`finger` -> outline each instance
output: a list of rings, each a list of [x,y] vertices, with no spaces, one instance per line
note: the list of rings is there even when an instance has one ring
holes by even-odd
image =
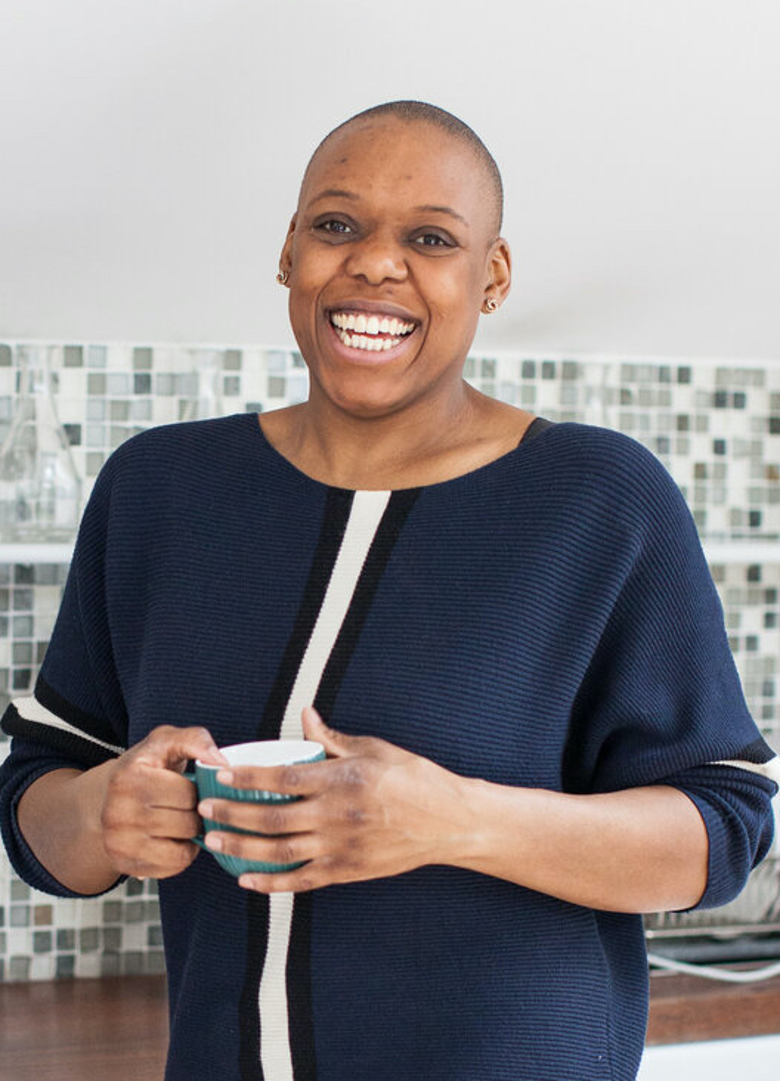
[[[322,855],[324,842],[320,836],[312,833],[278,837],[265,837],[221,831],[210,831],[206,833],[204,840],[207,847],[213,851],[247,860],[282,865],[286,865],[306,862]]]
[[[224,765],[228,762],[217,747],[211,735],[205,727],[192,727],[158,726],[138,749],[138,757],[142,761],[160,768],[176,770],[183,770],[189,760],[199,760],[215,765]]]
[[[321,760],[317,762],[288,765],[261,767],[257,766],[244,766],[218,771],[217,778],[218,782],[243,790],[259,790],[285,795],[307,796],[319,793],[327,786],[329,763]]]
[[[149,807],[161,809],[184,810],[194,810],[198,800],[197,788],[193,782],[173,771],[156,768],[144,768],[142,786],[140,794]]]
[[[314,860],[302,867],[289,872],[264,873],[260,872],[248,872],[241,875],[238,880],[239,887],[264,894],[278,893],[295,893],[306,892],[346,880],[336,876],[326,857],[325,859]]]
[[[180,873],[189,867],[200,851],[199,847],[189,840],[165,840],[146,837],[137,851],[122,855],[115,855],[115,863],[120,872],[137,877],[167,878]]]
[[[320,822],[314,799],[285,803],[254,803],[231,800],[207,799],[198,804],[197,810],[202,817],[218,823],[267,835],[277,835],[311,831]]]
[[[154,809],[145,816],[144,826],[150,837],[160,839],[189,840],[201,833],[203,828],[203,824],[199,816],[193,811],[172,811],[168,809]]]
[[[302,711],[302,723],[306,738],[321,743],[329,757],[342,757],[355,752],[354,746],[356,741],[359,737],[353,737],[337,731],[327,726],[317,711],[313,706],[306,706]]]

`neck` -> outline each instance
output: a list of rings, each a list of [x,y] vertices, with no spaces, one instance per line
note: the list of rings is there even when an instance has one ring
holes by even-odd
[[[332,485],[349,488],[381,488],[414,485],[416,476],[461,443],[475,422],[477,394],[465,383],[461,381],[444,400],[416,402],[391,414],[369,418],[358,417],[342,410],[318,391],[314,384],[308,401],[290,411],[287,429],[277,441],[278,448],[308,474]]]

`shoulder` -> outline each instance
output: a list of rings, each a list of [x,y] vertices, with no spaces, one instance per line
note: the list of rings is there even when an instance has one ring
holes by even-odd
[[[526,459],[519,455],[520,482],[524,481],[524,471],[536,473],[537,487],[545,492],[546,501],[554,495],[569,515],[576,515],[587,526],[603,531],[608,525],[624,538],[631,535],[638,544],[665,534],[686,535],[694,542],[696,530],[690,511],[676,481],[652,451],[628,435],[605,427],[571,422],[564,422],[552,425],[531,441],[530,450],[537,450]]]
[[[235,463],[237,455],[247,452],[247,440],[251,438],[255,414],[236,414],[224,417],[159,425],[135,434],[118,447],[109,457],[103,467],[96,483],[96,488],[142,482],[155,478],[159,481],[179,479],[182,475],[208,473],[224,468],[230,462]]]
[[[677,501],[682,498],[673,477],[652,451],[630,436],[612,429],[582,423],[565,422],[552,425],[534,441],[548,440],[549,468],[561,477],[568,476],[580,482],[588,481],[591,489],[596,492],[601,488],[607,493],[618,494],[623,500],[646,502],[648,498]]]

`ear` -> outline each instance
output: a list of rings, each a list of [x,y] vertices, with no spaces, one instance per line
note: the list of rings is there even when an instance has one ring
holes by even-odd
[[[512,263],[509,245],[505,239],[500,237],[494,241],[489,250],[487,261],[487,279],[483,296],[483,303],[490,298],[501,304],[509,293],[511,282],[511,269]]]
[[[293,241],[296,225],[297,214],[294,214],[291,220],[285,240],[280,254],[279,263],[280,271],[285,271],[290,275],[292,268],[292,255]]]

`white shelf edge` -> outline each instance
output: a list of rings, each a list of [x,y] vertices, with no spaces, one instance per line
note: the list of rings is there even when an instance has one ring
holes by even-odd
[[[756,564],[777,562],[779,558],[779,541],[766,541],[734,540],[736,541],[703,542],[703,549],[709,564],[730,563],[745,563]]]
[[[66,542],[62,543],[0,543],[0,563],[34,564],[53,563],[69,563],[73,557],[74,542]]]

